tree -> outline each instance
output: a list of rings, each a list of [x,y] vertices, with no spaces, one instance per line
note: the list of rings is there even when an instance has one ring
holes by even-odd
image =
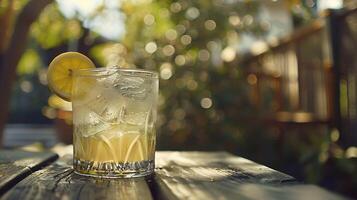
[[[0,0],[1,3],[7,4],[0,16],[0,27],[2,27],[0,33],[0,84],[1,88],[0,105],[0,144],[2,144],[2,134],[7,120],[11,91],[14,81],[16,78],[16,68],[19,61],[26,48],[26,43],[31,24],[35,21],[44,8],[54,0],[31,0],[23,7],[19,13],[16,13],[14,6],[16,0],[8,0],[6,3],[5,0]]]

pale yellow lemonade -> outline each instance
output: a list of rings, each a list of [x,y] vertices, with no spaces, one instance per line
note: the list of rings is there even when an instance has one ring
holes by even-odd
[[[122,136],[114,137],[108,139],[105,135],[107,134],[105,133],[112,134],[111,131],[116,131],[114,126],[113,129],[109,131],[103,131],[102,135],[96,136],[83,137],[83,136],[76,134],[74,136],[75,159],[80,160],[91,160],[98,163],[113,162],[118,163],[135,162],[149,160],[154,160],[155,142],[155,133],[143,133],[132,131],[125,132]]]

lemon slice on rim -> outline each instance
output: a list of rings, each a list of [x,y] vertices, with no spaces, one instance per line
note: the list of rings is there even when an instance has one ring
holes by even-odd
[[[67,52],[59,55],[54,58],[50,64],[48,69],[47,76],[48,84],[50,89],[56,94],[62,98],[69,101],[71,100],[73,73],[73,69],[80,69],[95,68],[94,64],[89,58],[82,54],[77,52]]]

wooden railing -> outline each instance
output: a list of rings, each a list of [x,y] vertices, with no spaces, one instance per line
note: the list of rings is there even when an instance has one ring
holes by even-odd
[[[244,66],[248,84],[250,85],[251,101],[255,106],[261,110],[265,120],[283,124],[325,124],[329,127],[336,128],[347,135],[357,138],[356,124],[357,119],[357,24],[357,9],[345,10],[330,10],[326,12],[325,16],[298,30],[276,43],[260,54],[248,57],[242,61],[241,65]]]

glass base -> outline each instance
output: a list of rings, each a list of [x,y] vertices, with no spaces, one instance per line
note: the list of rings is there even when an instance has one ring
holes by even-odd
[[[75,159],[73,161],[73,167],[76,174],[87,176],[105,178],[126,178],[141,177],[148,176],[154,173],[154,161],[152,160],[143,161],[135,162],[117,163],[113,162],[98,162]]]

